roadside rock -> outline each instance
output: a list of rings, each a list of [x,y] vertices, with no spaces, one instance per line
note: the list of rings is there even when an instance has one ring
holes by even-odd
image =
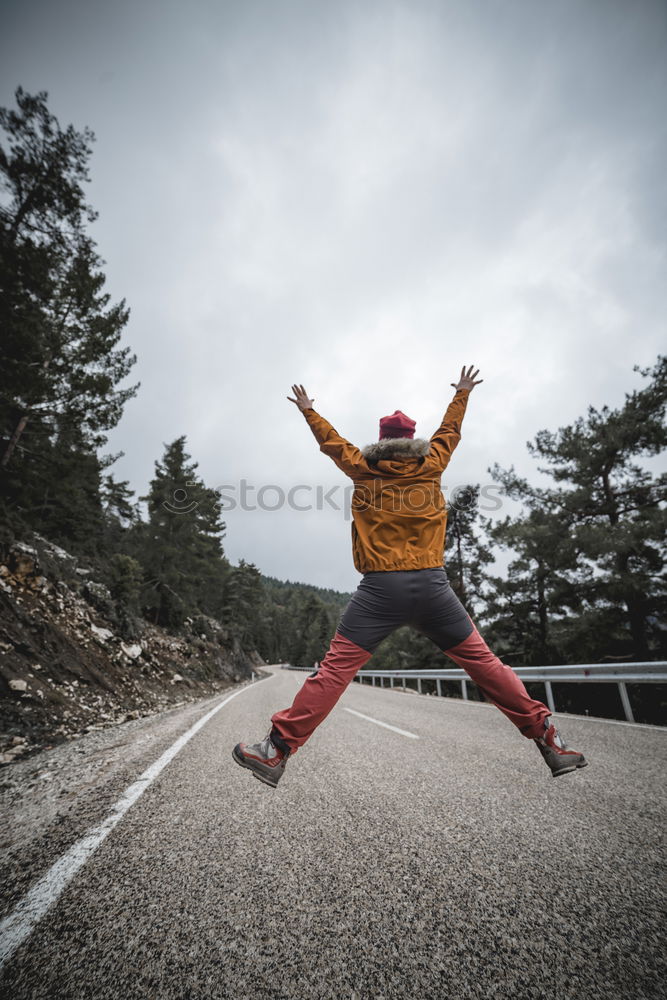
[[[105,643],[110,640],[114,638],[114,634],[111,630],[103,628],[98,627],[93,624],[92,623],[91,628],[93,635],[103,643]]]
[[[132,660],[136,659],[140,656],[142,652],[142,648],[140,644],[126,645],[121,642],[120,646],[121,650],[125,656]]]
[[[89,730],[115,725],[127,718],[141,718],[183,702],[210,696],[264,664],[258,653],[244,649],[217,621],[201,616],[187,622],[183,634],[172,634],[142,620],[140,642],[123,642],[115,619],[104,614],[111,596],[104,586],[96,584],[70,554],[37,536],[35,546],[16,541],[0,557],[0,656],[0,764],[8,764],[25,754],[69,740]]]

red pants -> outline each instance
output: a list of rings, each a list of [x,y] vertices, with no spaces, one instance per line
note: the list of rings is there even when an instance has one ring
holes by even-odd
[[[337,632],[316,676],[309,676],[300,689],[291,707],[273,715],[271,720],[277,731],[294,752],[304,744],[333,708],[358,671],[368,660],[372,654]],[[531,698],[517,674],[492,653],[474,626],[472,632],[461,642],[444,651],[456,664],[465,670],[487,698],[501,710],[527,738],[533,738],[543,734],[543,720],[552,713],[544,704]]]

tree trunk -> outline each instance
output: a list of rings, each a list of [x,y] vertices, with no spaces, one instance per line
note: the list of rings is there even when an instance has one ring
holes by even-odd
[[[629,553],[619,553],[616,557],[616,565],[619,576],[624,585],[623,599],[627,609],[629,625],[633,643],[633,653],[636,660],[642,661],[650,658],[642,594],[625,585],[630,575],[628,568],[629,560]],[[619,522],[616,501],[610,485],[608,472],[606,470],[602,476],[604,491],[610,506],[608,516],[611,526],[615,527]]]
[[[8,443],[7,447],[0,463],[0,467],[6,468],[13,452],[24,430],[30,415],[29,411],[21,416],[13,433]],[[51,356],[46,356],[41,365],[41,370],[46,371],[50,364]],[[71,300],[65,312],[60,328],[62,331],[71,307]],[[34,398],[30,404],[35,405]]]
[[[629,594],[624,597],[628,613],[630,629],[633,641],[634,653],[635,659],[639,661],[650,660],[650,652],[646,630],[646,624],[641,595]]]
[[[623,600],[627,608],[629,625],[633,643],[633,654],[636,660],[642,661],[650,659],[650,652],[647,638],[643,596],[638,592],[627,586],[628,578],[630,574],[628,569],[629,557],[627,553],[617,554],[616,564],[620,579],[624,585]]]
[[[29,413],[25,413],[20,418],[10,439],[0,462],[0,467],[6,468],[13,452],[25,428],[29,417]]]
[[[545,590],[545,571],[542,563],[538,561],[537,578],[538,613],[541,654],[543,659],[548,659],[548,637],[549,633],[548,618],[548,611]]]

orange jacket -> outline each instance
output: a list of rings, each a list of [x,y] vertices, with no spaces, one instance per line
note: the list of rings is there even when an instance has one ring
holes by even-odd
[[[468,401],[469,390],[458,390],[450,404],[438,429],[428,442],[418,440],[396,445],[397,456],[387,458],[373,458],[373,449],[383,450],[378,446],[370,446],[362,451],[340,436],[330,423],[311,408],[303,412],[321,448],[354,483],[352,502],[352,541],[354,564],[360,573],[442,567],[443,566],[447,511],[440,483],[441,477],[461,436],[461,425]],[[380,442],[390,450],[395,446],[388,442]]]

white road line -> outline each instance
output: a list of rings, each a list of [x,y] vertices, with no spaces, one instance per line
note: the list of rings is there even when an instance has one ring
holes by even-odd
[[[355,710],[343,706],[346,711],[368,721],[410,738],[416,739],[420,738],[417,735],[368,716]]]
[[[9,915],[0,921],[0,969],[7,962],[14,952],[31,933],[37,923],[60,896],[71,880],[131,807],[171,761],[198,731],[230,701],[244,691],[252,689],[255,685],[248,685],[231,694],[201,718],[183,734],[128,788],[114,805],[105,820],[82,837],[64,854],[28,892]]]

